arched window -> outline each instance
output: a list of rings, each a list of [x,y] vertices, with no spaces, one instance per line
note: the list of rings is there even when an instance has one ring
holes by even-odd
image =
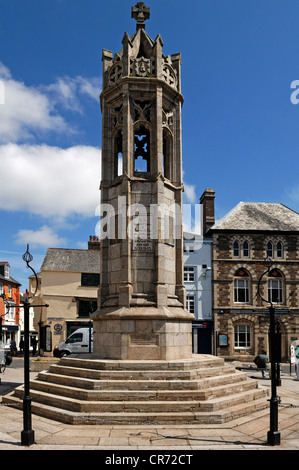
[[[269,274],[268,281],[268,298],[269,302],[276,303],[282,303],[283,301],[283,280],[282,275],[277,269],[273,269]]]
[[[270,240],[267,244],[267,257],[269,258],[273,258],[273,245],[271,241]]]
[[[242,269],[240,269],[236,272],[234,280],[234,302],[237,303],[249,303],[249,276],[246,270]]]
[[[233,245],[233,256],[237,258],[240,257],[240,246],[238,241],[236,240]]]
[[[283,246],[281,242],[279,241],[277,244],[276,248],[277,252],[276,251],[277,255],[277,258],[283,258]]]
[[[172,138],[170,133],[167,129],[163,129],[163,169],[164,177],[170,180],[172,180],[172,170],[173,162],[172,147],[173,143],[172,142]]]
[[[246,240],[243,244],[243,255],[245,258],[249,258],[249,244]]]
[[[135,131],[134,140],[134,172],[140,172],[145,173],[150,172],[150,133],[144,126],[140,126],[140,128]]]
[[[114,143],[114,178],[118,177],[116,176],[121,176],[123,173],[122,145],[123,135],[122,131],[118,131],[117,135],[115,136]]]

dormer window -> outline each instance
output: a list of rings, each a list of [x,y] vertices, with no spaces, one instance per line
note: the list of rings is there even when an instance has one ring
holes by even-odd
[[[5,264],[4,267],[4,276],[5,278],[9,278],[10,276],[10,268],[8,264]]]
[[[3,263],[0,263],[0,274],[6,278],[7,280],[10,276],[10,267],[9,263],[5,262],[1,262]]]

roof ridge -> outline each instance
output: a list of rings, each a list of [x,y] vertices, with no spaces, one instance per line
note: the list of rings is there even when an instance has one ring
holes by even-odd
[[[260,202],[240,201],[237,205],[232,208],[229,212],[211,227],[211,230],[251,230],[274,231],[299,231],[299,213],[280,202]]]
[[[62,250],[77,251],[93,251],[95,250],[90,250],[86,248],[87,249],[75,248],[61,248],[49,247],[48,250]]]

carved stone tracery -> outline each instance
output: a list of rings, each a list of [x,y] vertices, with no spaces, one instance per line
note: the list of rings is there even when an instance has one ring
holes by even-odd
[[[139,121],[145,121],[149,123],[151,122],[151,114],[150,116],[151,108],[151,102],[149,101],[142,101],[132,100],[134,107],[134,123],[135,123]]]
[[[109,84],[114,83],[120,79],[121,77],[122,79],[123,71],[123,67],[121,62],[115,62],[111,67],[109,73]]]
[[[162,112],[162,123],[163,127],[167,127],[170,130],[174,129],[173,128],[173,120],[174,116],[173,115],[173,111],[168,111],[163,109]]]
[[[118,107],[111,109],[112,120],[113,130],[116,126],[120,126],[123,124],[123,120],[122,105]]]
[[[155,59],[148,59],[142,56],[143,57],[130,57],[130,76],[143,77],[143,78],[155,76],[156,71],[155,68]],[[162,74],[162,78],[167,84],[176,89],[177,89],[178,85],[177,72],[172,66],[170,56],[164,59],[162,68],[163,72]],[[108,78],[109,84],[115,83],[123,77],[123,66],[119,56],[116,56],[114,60],[108,71]]]
[[[171,61],[170,57],[168,57],[164,60],[163,67],[163,78],[165,82],[174,88],[177,88],[177,74],[173,67],[171,65]]]

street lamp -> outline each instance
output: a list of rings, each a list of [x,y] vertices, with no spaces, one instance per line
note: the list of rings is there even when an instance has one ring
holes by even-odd
[[[27,263],[27,268],[30,268],[33,273],[35,277],[36,283],[36,288],[32,296],[26,296],[23,302],[24,314],[24,387],[23,410],[23,430],[21,433],[21,444],[27,446],[34,444],[34,431],[30,428],[32,428],[31,419],[31,401],[29,385],[29,373],[30,369],[29,354],[29,312],[30,306],[29,299],[34,297],[37,291],[38,287],[38,279],[36,273],[29,263],[33,260],[33,256],[29,253],[29,246],[27,243],[27,250],[23,256],[23,260]],[[33,307],[41,307],[43,306],[48,307],[48,305],[36,305]]]
[[[267,268],[267,269],[261,276],[258,282],[258,293],[263,301],[270,304],[269,310],[270,324],[270,343],[271,365],[271,388],[270,411],[270,429],[267,434],[267,440],[268,444],[273,445],[280,445],[280,433],[278,430],[278,411],[279,397],[277,396],[276,389],[277,382],[276,381],[276,347],[275,340],[275,308],[273,307],[272,300],[267,300],[263,298],[260,292],[260,286],[262,278],[265,274],[269,274],[272,263],[271,259],[267,258],[264,264]]]
[[[90,305],[90,309],[89,324],[89,354],[91,353],[91,349],[92,335],[91,331],[92,329],[92,324],[91,317],[90,317],[93,312],[93,305],[91,300],[89,304]]]

